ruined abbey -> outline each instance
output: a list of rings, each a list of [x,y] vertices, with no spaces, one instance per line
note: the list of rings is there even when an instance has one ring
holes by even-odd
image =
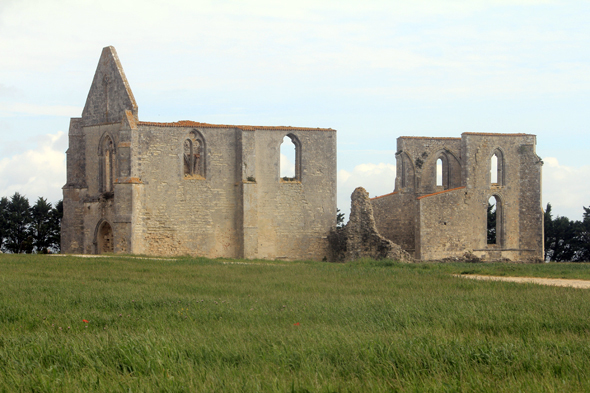
[[[323,259],[328,253],[326,236],[335,223],[336,211],[336,131],[331,129],[259,126],[219,125],[187,121],[168,123],[142,122],[138,116],[138,108],[114,48],[106,47],[102,52],[81,118],[71,118],[67,156],[67,184],[63,187],[64,214],[62,225],[62,252],[91,254],[108,252],[159,255],[195,255],[207,257],[289,259]],[[280,145],[286,135],[295,145],[295,175],[288,178],[279,178]]]
[[[541,206],[541,176],[542,160],[535,154],[536,136],[528,134],[504,134],[464,133],[458,138],[401,137],[397,141],[395,189],[393,193],[373,198],[372,205],[377,228],[381,235],[399,245],[418,260],[434,260],[464,256],[465,252],[485,260],[503,260],[524,261],[543,260],[543,212]],[[488,203],[495,205],[494,239],[488,239]],[[437,166],[442,173],[437,177]]]
[[[67,183],[63,188],[62,253],[118,253],[165,255],[195,255],[208,257],[322,260],[331,255],[328,237],[336,222],[336,131],[332,129],[208,124],[192,121],[161,123],[140,121],[136,103],[114,48],[103,49],[81,118],[71,118],[67,156]],[[359,250],[349,250],[349,255],[362,256],[363,239],[369,238],[382,255],[395,255],[382,250],[396,248],[397,255],[420,260],[433,260],[463,256],[466,252],[486,260],[535,260],[543,257],[543,216],[541,206],[541,160],[535,153],[535,136],[526,134],[495,134],[465,133],[459,138],[398,137],[395,192],[368,200],[367,192],[356,192],[359,212],[353,212],[347,232]],[[295,173],[293,177],[280,177],[280,146],[286,136],[295,144]],[[489,240],[488,201],[495,204],[494,239]]]

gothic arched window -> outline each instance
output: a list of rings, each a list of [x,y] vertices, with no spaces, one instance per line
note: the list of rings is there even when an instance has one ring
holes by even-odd
[[[283,181],[301,181],[301,143],[297,137],[293,134],[289,134],[284,137],[280,147],[279,176]]]
[[[496,149],[493,154],[490,160],[490,184],[498,186],[504,186],[504,162],[503,155],[500,149]]]
[[[496,195],[494,195],[489,198],[487,206],[487,244],[492,245],[501,246],[503,239],[503,225],[502,204],[501,199]]]
[[[99,188],[101,193],[110,193],[114,191],[115,163],[115,149],[113,141],[109,135],[105,135],[101,143],[99,169],[100,174],[99,177]]]
[[[441,187],[445,190],[450,189],[451,178],[451,174],[449,162],[449,157],[444,153],[440,153],[437,158],[435,162],[436,163],[435,170],[434,179],[434,183],[436,187]]]
[[[193,178],[197,177],[205,178],[206,161],[205,152],[205,146],[203,137],[198,131],[194,130],[189,133],[188,138],[184,140],[183,147],[183,168],[185,178]]]

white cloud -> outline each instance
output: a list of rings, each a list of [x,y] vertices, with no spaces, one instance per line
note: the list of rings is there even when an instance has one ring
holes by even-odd
[[[590,182],[586,181],[590,178],[590,165],[575,167],[561,165],[555,157],[545,157],[543,171],[543,208],[549,202],[552,206],[553,216],[565,216],[574,220],[582,220],[583,207],[590,207]],[[396,170],[395,165],[383,163],[378,164],[367,163],[356,166],[352,171],[340,170],[338,174],[338,208],[348,215],[350,210],[350,196],[356,187],[363,186],[369,193],[371,198],[393,192],[395,185]]]
[[[54,134],[49,134],[38,138],[36,147],[0,160],[0,196],[10,197],[16,192],[26,196],[32,205],[40,195],[53,203],[63,198],[61,188],[66,182],[65,149],[67,142],[67,135],[61,131]]]
[[[36,115],[64,116],[69,117],[75,117],[81,115],[82,111],[82,107],[70,106],[42,105],[37,105],[25,103],[0,103],[0,114],[4,116],[8,116],[17,114]]]
[[[583,208],[590,206],[590,172],[590,165],[586,165],[578,167],[572,167],[559,164],[557,158],[551,157],[545,157],[543,169],[543,208],[549,202],[552,207],[552,213],[554,217],[558,215],[567,217],[573,220],[582,220]]]
[[[363,187],[368,191],[371,198],[377,196],[393,192],[395,185],[396,168],[394,164],[382,163],[377,164],[369,163],[357,165],[352,171],[343,170],[338,171],[338,185],[337,198],[338,208],[348,216],[350,211],[350,197],[355,188],[359,187]]]
[[[295,175],[295,166],[293,161],[289,159],[286,155],[281,153],[280,156],[280,176],[283,177],[294,177]]]

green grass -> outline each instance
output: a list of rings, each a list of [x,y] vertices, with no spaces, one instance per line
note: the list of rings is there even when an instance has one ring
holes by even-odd
[[[363,261],[346,264],[303,262],[258,262],[243,265],[229,261],[185,258],[174,260],[135,259],[128,257],[94,258],[0,255],[0,391],[220,391],[357,392],[368,391],[506,391],[590,391],[590,294],[589,290],[499,282],[479,282],[452,277],[459,272],[550,277],[589,278],[587,264],[512,265],[508,264],[400,264],[388,261]]]

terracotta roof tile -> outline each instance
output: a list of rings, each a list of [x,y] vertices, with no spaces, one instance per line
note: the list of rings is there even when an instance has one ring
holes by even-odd
[[[459,140],[462,138],[454,137],[435,137],[415,136],[402,136],[398,138],[409,139],[419,139],[438,140]]]
[[[469,132],[465,132],[461,134],[464,135],[471,135],[490,136],[534,136],[534,134],[518,133],[485,133]]]
[[[388,193],[390,194],[386,194],[379,196],[375,196],[377,197],[370,198],[370,200],[374,200],[388,196],[393,195],[398,193],[397,190],[396,192]]]
[[[186,120],[182,120],[182,121],[165,123],[157,122],[149,122],[141,121],[136,124],[143,126],[168,127],[188,127],[211,128],[235,128],[243,130],[293,130],[316,131],[335,131],[330,128],[317,128],[301,127],[279,126],[260,126],[238,125],[225,125],[204,123]]]
[[[454,188],[453,189],[449,189],[442,191],[434,193],[421,196],[417,198],[419,200],[423,198],[424,198],[448,192],[457,190],[467,188],[464,186],[460,187]]]

